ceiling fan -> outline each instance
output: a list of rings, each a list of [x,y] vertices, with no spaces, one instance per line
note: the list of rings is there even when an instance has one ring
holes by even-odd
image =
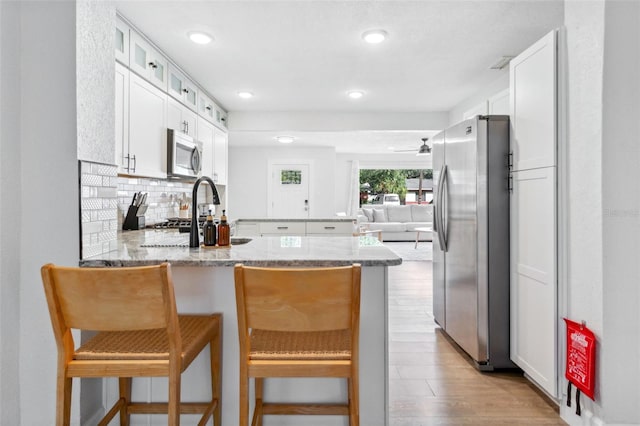
[[[426,137],[421,139],[423,143],[418,149],[394,149],[393,152],[415,152],[417,156],[427,155],[431,153],[431,149],[432,148],[427,145],[428,137]]]

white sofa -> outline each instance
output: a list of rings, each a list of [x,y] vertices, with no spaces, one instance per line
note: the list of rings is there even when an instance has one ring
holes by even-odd
[[[358,214],[358,223],[367,227],[371,230],[382,230],[382,241],[415,241],[416,237],[416,233],[415,229],[419,227],[425,227],[432,228],[433,224],[433,206],[429,204],[414,205],[363,205]],[[432,241],[432,232],[420,232],[420,241]]]

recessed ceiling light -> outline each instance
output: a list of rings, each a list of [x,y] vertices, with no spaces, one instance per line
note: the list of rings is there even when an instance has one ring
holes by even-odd
[[[248,99],[253,97],[254,96],[252,92],[246,91],[241,91],[237,93],[239,97],[240,97],[244,99]]]
[[[367,31],[362,34],[362,38],[368,43],[373,44],[377,44],[382,42],[387,39],[388,35],[386,31],[380,29],[376,30],[371,30]]]
[[[210,43],[213,39],[213,37],[212,36],[208,34],[203,32],[196,31],[194,32],[190,32],[188,35],[191,41],[198,44],[206,44]]]
[[[353,90],[353,91],[346,92],[348,96],[353,99],[359,99],[363,97],[364,96],[364,92],[363,91]]]
[[[288,144],[293,142],[296,139],[292,136],[289,136],[284,135],[280,136],[277,136],[275,139],[279,142],[284,144]]]

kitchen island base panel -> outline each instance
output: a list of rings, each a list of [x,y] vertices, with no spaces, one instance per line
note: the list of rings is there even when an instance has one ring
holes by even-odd
[[[237,425],[239,412],[238,394],[239,390],[239,352],[233,267],[186,267],[174,266],[172,270],[178,311],[182,313],[198,313],[221,312],[223,316],[222,357],[222,425]],[[360,424],[368,426],[388,426],[388,406],[387,313],[386,304],[388,275],[386,266],[362,267],[361,292],[360,349]],[[342,402],[347,398],[346,379],[311,378],[289,379],[272,379],[265,380],[265,401],[282,402],[303,402],[307,401]],[[207,348],[182,375],[182,401],[197,401],[209,396],[210,390],[207,380],[209,368]],[[347,426],[349,421],[346,416],[269,416],[264,417],[264,426]],[[165,401],[167,397],[167,381],[163,378],[133,378],[133,398],[145,401],[150,400]],[[166,417],[154,415],[137,415],[131,417],[131,425],[166,425]],[[105,383],[106,407],[115,402],[118,397],[117,379],[107,379]],[[197,425],[197,416],[183,415],[180,423],[184,425]],[[253,386],[250,387],[250,412],[253,412]]]

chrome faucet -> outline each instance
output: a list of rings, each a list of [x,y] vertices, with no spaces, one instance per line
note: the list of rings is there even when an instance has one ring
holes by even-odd
[[[197,213],[197,193],[199,185],[204,181],[208,183],[212,190],[213,199],[212,202],[215,205],[220,205],[219,195],[212,179],[206,176],[202,176],[194,183],[192,195],[192,215],[190,233],[190,247],[194,248],[200,246],[199,231],[199,225]]]

